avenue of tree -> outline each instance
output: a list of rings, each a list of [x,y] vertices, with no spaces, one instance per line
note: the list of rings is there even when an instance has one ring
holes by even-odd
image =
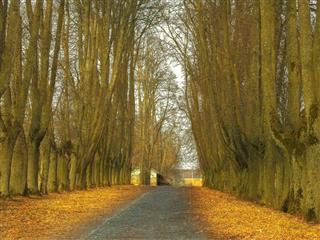
[[[162,8],[159,1],[133,0],[128,1],[116,0],[61,0],[57,1],[49,0],[0,0],[0,195],[5,197],[11,194],[45,194],[49,191],[60,191],[115,184],[129,184],[132,168],[137,167],[142,169],[141,182],[147,184],[151,168],[157,168],[161,172],[167,171],[176,162],[179,146],[176,135],[168,123],[174,114],[174,107],[169,99],[174,97],[174,77],[165,59],[165,50],[156,37],[152,37],[151,30],[158,20],[158,15]]]
[[[197,148],[200,164],[204,177],[204,185],[236,194],[287,212],[302,214],[309,219],[320,219],[320,142],[319,90],[320,84],[320,1],[298,0],[208,0],[204,1],[190,0],[181,2],[174,21],[176,25],[168,24],[167,31],[184,67],[187,85],[186,94],[188,111]]]

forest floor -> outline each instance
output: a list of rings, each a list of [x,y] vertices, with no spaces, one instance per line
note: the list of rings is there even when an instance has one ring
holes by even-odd
[[[0,240],[23,239],[30,239],[34,240],[39,239],[43,240],[48,239],[74,239],[69,236],[76,236],[88,231],[94,226],[101,223],[107,216],[112,214],[115,210],[120,208],[150,189],[149,187],[141,187],[129,186],[115,186],[104,188],[90,189],[86,191],[78,191],[59,194],[60,193],[52,193],[48,195],[40,197],[15,197],[10,200],[0,200]]]
[[[303,219],[250,202],[242,200],[225,193],[206,188],[192,188],[192,198],[191,205],[194,216],[198,219],[203,232],[207,235],[209,239],[224,239],[233,240],[237,239],[260,240],[320,240],[320,224],[316,224],[306,223]]]

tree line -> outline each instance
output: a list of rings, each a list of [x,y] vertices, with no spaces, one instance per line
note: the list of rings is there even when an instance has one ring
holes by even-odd
[[[304,214],[308,219],[320,219],[320,190],[319,186],[320,152],[319,92],[320,62],[320,1],[298,0],[243,0],[239,1],[219,0],[198,1],[194,0],[185,0],[180,2],[180,6],[175,17],[176,25],[168,24],[168,34],[171,38],[179,58],[185,69],[187,109],[191,122],[201,168],[204,175],[204,185],[239,195],[287,212]]]
[[[133,167],[143,167],[145,174],[162,161],[159,154],[154,157],[155,163],[151,164],[150,144],[167,146],[161,148],[162,154],[172,156],[171,161],[176,161],[174,154],[177,148],[174,134],[163,128],[165,119],[169,118],[170,107],[165,108],[155,99],[160,93],[154,90],[157,81],[163,84],[171,79],[170,72],[157,76],[157,72],[163,72],[162,66],[149,66],[142,56],[147,51],[145,43],[150,37],[150,32],[156,22],[161,6],[160,1],[131,0],[90,1],[84,0],[34,1],[0,0],[0,190],[0,194],[5,197],[11,194],[35,194],[78,189],[83,189],[88,187],[130,183],[131,171]],[[146,130],[140,131],[144,138],[142,147],[135,140],[139,128]],[[144,162],[138,158],[132,163],[134,152],[142,152]],[[150,134],[149,121],[154,123],[155,134]],[[169,90],[164,99],[170,97]],[[149,139],[155,135],[157,140]],[[135,120],[144,118],[143,122]],[[163,165],[173,164],[169,161]]]

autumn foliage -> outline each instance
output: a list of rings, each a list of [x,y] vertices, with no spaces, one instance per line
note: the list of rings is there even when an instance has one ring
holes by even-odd
[[[311,240],[320,239],[320,225],[316,224],[306,223],[303,219],[278,211],[268,208],[258,204],[238,199],[228,194],[206,188],[195,188],[192,188],[192,210],[200,222],[198,223],[202,228],[203,232],[209,236],[209,238],[220,239],[277,240]]]
[[[108,188],[102,188],[92,189],[85,191],[78,191],[60,194],[55,193],[42,197],[34,197],[30,198],[20,197],[16,197],[12,200],[0,200],[0,239],[4,240],[15,239],[39,239],[43,240],[48,239],[75,239],[83,233],[88,231],[96,224],[98,224],[116,209],[122,206],[129,201],[135,198],[148,189],[146,187],[124,186],[115,186]]]

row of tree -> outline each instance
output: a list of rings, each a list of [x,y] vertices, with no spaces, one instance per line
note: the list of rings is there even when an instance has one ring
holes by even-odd
[[[164,108],[158,108],[159,104],[154,104],[156,93],[153,88],[154,81],[169,81],[168,76],[153,76],[162,68],[154,69],[138,52],[145,52],[143,43],[149,38],[148,32],[156,22],[161,6],[159,1],[131,0],[90,1],[72,0],[38,0],[32,1],[0,0],[0,167],[0,195],[5,196],[12,194],[20,194],[81,189],[92,186],[129,183],[131,174],[133,153],[140,150],[134,150],[134,139],[140,125],[144,146],[140,148],[146,161],[150,161],[151,127],[156,128],[158,143],[167,146],[162,154],[171,154],[173,149],[168,147],[174,140],[174,135],[162,129],[162,119],[167,117],[169,110]],[[146,173],[151,167],[148,162],[143,161],[143,166],[147,164]],[[135,120],[137,114],[142,120],[138,125]],[[134,162],[140,168],[140,159]],[[139,107],[135,108],[138,101]]]
[[[320,81],[320,1],[298,0],[243,0],[239,1],[223,0],[200,1],[196,0],[186,0],[181,2],[183,11],[177,11],[176,17],[183,26],[169,26],[168,31],[178,51],[180,60],[185,68],[187,107],[192,126],[205,185],[240,195],[289,212],[302,213],[309,219],[320,219],[320,160],[320,123],[319,111]]]
[[[177,122],[176,118],[178,111],[176,102],[178,87],[175,81],[175,76],[171,70],[168,59],[170,59],[166,45],[158,38],[156,34],[152,34],[146,41],[144,50],[140,52],[140,58],[138,62],[137,77],[137,91],[138,113],[136,121],[136,132],[135,149],[133,161],[134,165],[139,167],[141,171],[140,176],[140,183],[150,185],[150,169],[155,169],[164,176],[168,174],[170,170],[177,162],[181,144],[179,139],[180,137],[177,132]]]

